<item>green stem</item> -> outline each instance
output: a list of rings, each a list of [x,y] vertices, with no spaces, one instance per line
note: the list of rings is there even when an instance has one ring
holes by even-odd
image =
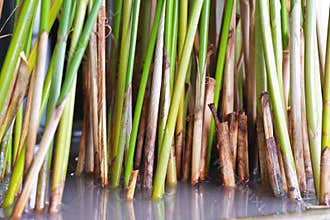
[[[166,171],[170,154],[175,127],[178,110],[179,109],[180,97],[184,88],[184,86],[187,70],[189,65],[189,61],[193,46],[193,44],[203,4],[203,0],[195,0],[192,6],[191,17],[189,24],[182,56],[180,59],[178,72],[171,102],[169,114],[166,126],[162,144],[161,151],[156,171],[154,188],[152,197],[155,199],[159,199],[162,195],[162,192],[166,175]]]
[[[140,119],[144,97],[148,79],[149,72],[153,56],[157,36],[158,28],[160,23],[161,13],[164,4],[164,0],[160,0],[157,5],[156,12],[152,29],[150,37],[146,56],[143,69],[140,83],[138,92],[136,105],[134,113],[133,121],[132,130],[129,142],[128,154],[127,159],[125,170],[125,177],[124,179],[125,185],[128,183],[132,172],[134,155]]]
[[[286,5],[287,1],[285,0],[281,0],[281,19],[282,37],[282,46],[284,50],[287,49],[289,41],[289,27],[288,14]]]
[[[140,0],[135,0],[134,2],[133,11],[132,22],[130,47],[128,65],[126,81],[125,86],[125,95],[123,109],[123,116],[121,120],[121,127],[120,125],[121,130],[119,139],[119,143],[118,154],[117,154],[113,170],[113,187],[115,188],[119,186],[124,154],[126,142],[127,137],[130,137],[130,133],[128,128],[129,106],[132,93],[132,87],[131,83],[132,83],[133,72],[135,53],[136,46],[137,32],[139,17],[140,4]]]
[[[318,99],[322,97],[321,84],[315,70],[316,33],[316,11],[315,7],[316,3],[312,0],[307,0],[305,19],[304,21],[305,35],[305,87],[307,123],[308,127],[310,146],[310,150],[316,193],[319,197],[320,175],[321,144],[322,116],[322,103],[319,103]]]
[[[269,22],[268,6],[266,1],[261,0],[257,0],[257,4],[259,4],[259,11],[261,19],[262,40],[265,58],[266,67],[267,71],[268,83],[274,114],[275,122],[277,128],[277,132],[283,157],[284,167],[286,172],[286,176],[288,181],[288,186],[291,190],[291,197],[299,200],[301,198],[296,172],[294,160],[291,148],[290,140],[288,130],[286,118],[286,111],[282,97],[279,81],[276,69],[275,57],[274,52],[274,48],[272,42],[268,40],[271,39],[271,31],[269,26]]]

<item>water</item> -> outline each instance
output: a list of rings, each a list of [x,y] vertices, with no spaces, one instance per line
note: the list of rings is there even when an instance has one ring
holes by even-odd
[[[250,184],[250,186],[239,186],[234,190],[226,190],[215,182],[205,182],[196,187],[192,187],[188,184],[180,183],[176,189],[176,192],[168,189],[163,200],[157,201],[152,201],[143,193],[137,190],[133,201],[125,201],[125,192],[111,189],[102,189],[96,181],[87,177],[80,178],[72,175],[68,175],[63,201],[62,211],[56,215],[50,216],[46,214],[37,214],[31,211],[24,214],[23,219],[120,219],[127,219],[131,220],[138,219],[191,219],[195,220],[204,219],[221,219],[250,218],[271,219],[275,218],[288,219],[308,219],[312,218],[325,219],[330,219],[330,210],[324,210],[304,211],[305,204],[294,202],[287,199],[281,199],[275,198],[271,195],[260,191],[258,185]],[[10,212],[7,210],[1,210],[2,216],[3,217]]]

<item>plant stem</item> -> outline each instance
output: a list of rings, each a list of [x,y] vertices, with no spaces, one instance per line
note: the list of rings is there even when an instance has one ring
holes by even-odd
[[[319,196],[320,184],[320,170],[321,148],[321,141],[322,119],[322,103],[320,103],[318,99],[322,97],[321,84],[319,80],[319,76],[316,75],[315,68],[315,61],[314,57],[315,47],[315,34],[316,28],[315,1],[311,0],[308,0],[306,5],[305,26],[305,90],[307,123],[308,127],[311,157],[314,178],[314,182],[316,191],[316,195]]]
[[[292,144],[296,167],[297,169],[297,175],[300,187],[301,192],[306,192],[306,178],[304,166],[302,130],[301,97],[301,93],[300,84],[301,80],[300,78],[301,74],[300,65],[300,19],[301,15],[300,10],[300,0],[295,0],[294,4],[291,11],[290,34],[291,38],[290,49],[290,67],[291,77],[290,82],[291,86],[290,87],[291,109],[290,118],[292,129]]]
[[[68,18],[71,11],[71,1],[65,0],[62,9],[61,20],[59,29],[57,37],[57,43],[55,47],[52,59],[54,64],[50,66],[49,72],[52,76],[49,95],[49,100],[47,106],[47,111],[46,124],[48,123],[51,116],[51,112],[55,109],[58,96],[59,96],[62,79],[64,64],[65,60],[66,44],[68,32],[70,27],[70,23]],[[43,210],[45,206],[49,178],[48,178],[50,171],[53,144],[51,144],[48,154],[47,158],[44,163],[41,171],[39,174],[37,191],[36,204],[36,210]]]
[[[180,59],[176,82],[173,92],[169,114],[165,130],[162,144],[161,151],[156,171],[155,182],[153,190],[153,198],[158,199],[161,197],[165,179],[166,171],[170,154],[174,133],[176,120],[180,101],[180,96],[184,88],[184,84],[188,67],[188,65],[193,46],[193,43],[203,3],[203,0],[197,0],[192,4],[191,18],[189,24],[184,47],[182,55]]]
[[[283,153],[283,157],[284,165],[288,182],[288,187],[292,190],[291,198],[300,200],[301,199],[294,161],[290,141],[287,124],[286,118],[286,114],[282,97],[283,97],[281,91],[277,73],[272,41],[268,41],[271,39],[271,31],[269,25],[268,6],[265,1],[261,0],[257,0],[257,4],[259,4],[259,11],[261,18],[261,22],[262,38],[263,46],[265,57],[269,89],[275,118],[275,123],[278,130],[278,134],[282,153]]]
[[[320,193],[319,200],[320,204],[330,206],[329,199],[330,187],[329,181],[330,172],[329,165],[330,153],[329,155],[330,139],[329,135],[330,129],[330,107],[328,104],[330,101],[330,21],[328,24],[328,35],[327,44],[325,72],[324,82],[323,99],[323,110],[322,133],[322,147],[321,162],[320,185]]]
[[[6,95],[8,95],[10,83],[14,76],[15,69],[18,61],[20,52],[23,51],[25,44],[26,37],[28,34],[29,28],[32,21],[33,16],[29,16],[35,14],[38,3],[38,0],[33,0],[31,1],[24,1],[16,26],[16,30],[13,34],[11,42],[7,52],[6,57],[3,64],[0,75],[0,84],[2,85],[0,89],[0,112],[2,112],[6,101],[9,97]]]
[[[130,137],[130,132],[128,126],[129,114],[131,102],[132,88],[132,84],[133,70],[135,54],[137,34],[138,22],[139,18],[140,0],[134,1],[133,9],[132,14],[133,12],[132,23],[131,28],[130,47],[126,80],[124,87],[125,93],[123,111],[123,115],[120,128],[121,130],[119,141],[118,153],[116,157],[113,172],[113,187],[117,187],[119,186],[122,167],[125,147],[129,143],[126,143],[128,137]],[[125,17],[125,11],[124,14]]]
[[[223,71],[225,62],[225,58],[229,33],[232,14],[234,4],[234,0],[227,0],[226,3],[224,11],[222,30],[220,40],[218,56],[215,76],[216,84],[214,98],[214,102],[216,109],[218,106],[222,81]],[[214,132],[215,126],[213,118],[211,121],[210,130],[210,135],[208,141],[207,172],[209,169],[211,158],[211,154],[213,143]]]
[[[155,152],[157,129],[154,129],[157,127],[159,106],[161,89],[162,85],[163,59],[164,32],[164,24],[165,10],[163,10],[159,28],[158,33],[156,49],[155,54],[155,60],[154,62],[155,66],[152,78],[152,83],[149,102],[146,127],[146,134],[144,153],[144,164],[143,169],[144,169],[141,187],[143,191],[144,190],[152,190],[152,183],[154,164],[155,156]]]
[[[143,101],[147,84],[149,72],[153,56],[155,46],[156,42],[157,34],[160,22],[161,14],[164,2],[164,0],[160,0],[157,5],[156,14],[154,20],[153,26],[151,32],[150,38],[144,65],[143,69],[140,83],[137,98],[137,100],[134,113],[133,122],[130,140],[129,139],[129,144],[127,160],[125,168],[125,175],[124,180],[125,186],[129,182],[130,176],[132,171],[135,147],[138,131]]]

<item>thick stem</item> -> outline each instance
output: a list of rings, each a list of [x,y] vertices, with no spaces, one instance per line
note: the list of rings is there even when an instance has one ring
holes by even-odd
[[[234,187],[236,186],[233,166],[232,159],[232,153],[230,147],[230,135],[229,131],[228,124],[227,122],[220,123],[215,106],[214,104],[209,104],[209,107],[213,115],[215,122],[217,130],[217,137],[219,149],[220,169],[220,175],[222,184],[227,187]]]
[[[281,174],[278,157],[277,154],[277,148],[274,135],[272,119],[268,93],[263,93],[261,97],[263,117],[263,123],[265,135],[266,145],[266,156],[268,175],[270,183],[273,193],[276,197],[280,197],[284,195]]]
[[[203,131],[202,144],[201,157],[200,178],[201,180],[205,180],[206,175],[207,149],[208,140],[210,129],[210,125],[212,117],[212,113],[208,107],[208,105],[212,103],[214,98],[215,86],[216,83],[214,78],[208,77],[206,77],[206,81],[205,98],[204,106]]]
[[[161,89],[162,79],[163,55],[164,33],[164,24],[165,10],[163,10],[159,28],[158,33],[156,49],[155,54],[155,65],[154,72],[152,78],[152,83],[149,102],[146,127],[146,135],[144,153],[144,161],[143,172],[142,185],[141,183],[142,190],[152,190],[153,167],[154,169],[155,152],[157,129],[154,129],[157,127],[159,106]]]
[[[302,123],[301,104],[301,91],[300,84],[301,80],[300,59],[300,15],[301,17],[299,0],[296,0],[292,8],[291,17],[290,34],[291,38],[290,49],[290,70],[291,74],[290,85],[290,94],[291,104],[290,121],[292,129],[291,141],[295,160],[295,164],[297,169],[297,175],[300,188],[301,193],[306,191],[306,178],[304,166],[303,147]]]
[[[248,125],[247,118],[246,114],[243,112],[238,114],[238,130],[237,151],[237,166],[238,178],[240,182],[247,182],[249,179],[249,168],[248,147]]]

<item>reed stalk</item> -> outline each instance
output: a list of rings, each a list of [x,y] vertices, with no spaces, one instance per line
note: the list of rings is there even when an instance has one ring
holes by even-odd
[[[330,190],[330,185],[329,181],[330,175],[329,169],[330,163],[330,156],[329,152],[330,142],[329,134],[330,126],[330,119],[329,121],[330,114],[330,110],[329,106],[330,100],[330,46],[330,23],[328,23],[328,37],[327,42],[326,59],[324,83],[323,96],[323,110],[322,133],[322,145],[320,175],[320,193],[319,200],[320,204],[330,206],[330,200],[329,196]]]
[[[201,159],[202,144],[203,134],[203,121],[205,89],[205,81],[207,65],[208,39],[208,31],[210,12],[210,1],[206,0],[204,3],[201,14],[200,33],[199,40],[200,38],[199,48],[198,63],[198,69],[196,75],[196,83],[195,87],[196,89],[195,94],[194,127],[193,133],[192,158],[192,169],[191,180],[192,186],[198,183],[200,175]]]
[[[156,49],[155,54],[155,59],[154,63],[155,65],[153,74],[152,79],[152,84],[150,93],[150,97],[148,109],[148,113],[146,127],[146,134],[144,153],[144,169],[141,186],[142,190],[151,190],[152,188],[153,173],[155,157],[156,135],[157,135],[155,127],[157,126],[160,97],[162,83],[163,61],[163,55],[164,33],[164,24],[165,10],[163,10],[158,32]]]
[[[184,103],[185,91],[183,91],[183,93],[181,97],[180,104],[177,121],[175,137],[176,153],[176,160],[177,170],[176,172],[179,179],[181,178],[182,170],[184,162],[182,161],[183,157],[183,151],[185,144],[184,140],[185,132],[185,114]],[[188,1],[186,0],[182,0],[180,1],[179,2],[179,18],[178,45],[178,58],[180,59],[181,56],[187,29],[188,6]]]
[[[132,5],[132,0],[126,0],[124,3],[123,13],[122,34],[120,50],[120,57],[119,61],[118,74],[116,96],[114,108],[114,115],[113,115],[116,120],[114,122],[112,134],[112,141],[113,139],[111,150],[112,154],[112,159],[116,165],[118,162],[118,154],[120,146],[119,144],[120,138],[120,134],[122,129],[121,124],[122,123],[123,107],[125,95],[125,83],[127,75],[127,68],[129,52],[131,35],[129,34],[131,29],[130,24],[130,17]],[[112,170],[112,179],[111,181],[112,187],[118,187],[118,184],[115,178],[114,170]],[[115,166],[120,167],[120,163]]]
[[[225,118],[227,114],[232,113],[234,110],[234,79],[236,68],[236,58],[235,54],[236,44],[235,42],[236,38],[236,0],[234,2],[233,11],[231,19],[229,34],[227,45],[225,64],[223,83],[222,104],[222,118]]]
[[[281,18],[281,5],[280,0],[271,0],[269,4],[270,17],[270,21],[272,36],[273,48],[275,60],[276,68],[278,79],[281,96],[283,102],[285,101],[284,90],[282,72],[282,67],[283,59],[282,52],[283,54],[282,39]]]
[[[106,23],[106,9],[105,0],[103,0],[102,3],[99,14],[98,23],[98,55],[97,53],[98,61],[98,103],[99,107],[98,116],[98,148],[100,152],[99,158],[100,164],[100,170],[101,182],[102,186],[106,186],[108,183],[108,167],[107,136],[107,129],[106,124],[107,126],[106,101],[106,37],[105,29]]]
[[[5,103],[8,98],[10,83],[13,78],[20,52],[24,50],[25,42],[28,35],[29,28],[32,21],[33,16],[29,16],[35,14],[38,3],[38,0],[33,0],[31,1],[25,1],[22,6],[21,12],[17,21],[16,30],[13,34],[12,39],[7,52],[3,65],[1,69],[0,78],[0,84],[2,85],[0,89],[0,112],[3,112],[4,107]]]
[[[238,178],[241,183],[245,183],[248,182],[250,177],[249,172],[249,167],[248,146],[248,123],[246,114],[244,112],[240,112],[238,116],[238,127],[237,154],[237,168]],[[234,156],[234,160],[236,163],[236,159]]]
[[[219,97],[220,97],[220,93],[222,82],[223,70],[224,68],[227,45],[230,27],[234,3],[234,0],[227,0],[226,3],[224,11],[222,29],[220,39],[216,70],[215,76],[216,84],[214,98],[214,103],[216,108],[218,107]],[[214,132],[215,126],[213,118],[211,121],[210,130],[210,135],[208,141],[208,146],[207,167],[207,172],[209,169],[211,158],[211,154],[213,143]]]
[[[129,119],[129,114],[131,102],[132,88],[132,82],[134,62],[136,45],[137,33],[140,5],[140,1],[138,0],[134,2],[132,13],[133,13],[132,20],[131,28],[130,47],[127,70],[126,81],[124,87],[125,96],[124,98],[122,119],[120,128],[121,130],[119,141],[118,153],[115,159],[114,168],[113,166],[112,187],[116,188],[119,186],[125,148],[129,144],[125,142],[130,138]],[[124,15],[125,17],[125,10]]]
[[[287,1],[285,0],[281,0],[281,11],[280,9],[281,15],[281,21],[282,39],[282,47],[285,51],[289,45],[289,21],[287,9]],[[291,8],[293,8],[292,6],[291,4]]]
[[[264,132],[262,116],[262,106],[260,98],[261,94],[265,91],[267,91],[267,77],[264,56],[261,33],[261,17],[259,11],[259,4],[257,4],[255,14],[255,35],[250,37],[255,37],[255,59],[256,75],[255,73],[256,79],[256,95],[257,99],[256,106],[257,107],[256,112],[257,116],[256,121],[257,141],[259,162],[261,178],[261,182],[263,190],[268,189],[269,185],[269,179],[267,170],[266,149],[265,135]]]
[[[47,109],[46,124],[48,123],[51,116],[50,113],[55,109],[58,96],[59,96],[62,79],[64,64],[65,61],[66,43],[70,27],[70,22],[68,18],[70,14],[72,5],[70,1],[65,0],[63,5],[63,9],[61,17],[62,18],[57,37],[57,43],[55,47],[52,59],[55,65],[51,65],[48,73],[52,76],[50,89],[49,94],[49,100],[47,105]],[[47,158],[44,163],[41,171],[39,174],[37,190],[36,205],[36,210],[40,211],[44,209],[46,201],[48,186],[52,155],[52,143],[49,152]]]
[[[161,14],[164,3],[164,0],[160,0],[157,4],[156,12],[152,28],[148,47],[144,65],[142,72],[137,98],[137,100],[134,112],[132,128],[131,135],[129,142],[128,152],[126,166],[125,165],[124,185],[128,185],[133,166],[133,161],[134,157],[135,147],[138,131],[141,114],[142,106],[148,79],[149,72],[154,52],[156,42],[157,34],[160,22]]]
[[[189,24],[184,47],[182,55],[179,63],[176,81],[172,96],[168,119],[166,125],[163,139],[162,144],[161,151],[158,162],[156,171],[155,182],[153,189],[153,198],[158,199],[161,197],[165,179],[165,175],[167,167],[171,149],[174,133],[176,120],[180,101],[180,97],[184,88],[184,84],[188,67],[188,65],[193,46],[193,43],[203,3],[203,0],[198,0],[193,3],[191,13],[191,18]]]
[[[41,14],[40,31],[39,29],[40,37],[38,47],[37,63],[35,76],[34,80],[35,80],[32,99],[32,104],[33,108],[31,109],[30,116],[30,121],[28,129],[28,133],[26,143],[26,152],[25,163],[24,168],[26,174],[32,162],[34,153],[34,147],[36,143],[37,133],[38,133],[40,109],[41,104],[42,96],[43,83],[45,78],[47,50],[48,40],[48,33],[46,30],[48,19],[47,19],[50,8],[50,0],[43,0],[41,6]]]
[[[235,182],[234,167],[233,169],[232,155],[230,143],[230,134],[228,124],[228,122],[226,122],[220,123],[220,120],[217,114],[216,108],[215,108],[214,104],[210,104],[209,107],[210,108],[212,113],[215,120],[217,131],[217,137],[219,149],[220,168],[220,172],[221,182],[225,187],[232,187],[232,188],[236,186]]]
[[[215,86],[216,83],[214,78],[210,77],[206,77],[205,96],[204,106],[203,115],[203,129],[201,157],[200,178],[201,180],[205,180],[206,176],[206,172],[207,152],[207,146],[210,129],[210,125],[212,117],[212,113],[208,107],[208,105],[212,103],[214,98]]]
[[[271,31],[269,25],[268,6],[265,1],[257,0],[257,4],[259,4],[259,11],[261,18],[262,42],[265,56],[265,60],[267,72],[268,83],[272,105],[274,112],[275,124],[277,128],[281,150],[283,154],[284,167],[285,169],[288,182],[288,186],[292,192],[291,195],[293,199],[301,199],[294,161],[292,152],[288,130],[286,118],[286,114],[284,104],[282,97],[281,88],[279,83],[274,54],[272,41],[268,41],[271,39]]]
[[[98,8],[101,0],[96,0],[93,5],[93,8],[90,13],[89,19],[86,21],[84,31],[83,29],[83,23],[87,7],[88,0],[80,1],[77,7],[75,15],[76,18],[73,23],[74,30],[72,34],[68,60],[68,65],[66,71],[66,76],[61,88],[61,91],[56,101],[57,106],[67,96],[67,102],[64,108],[57,132],[57,141],[55,150],[51,190],[49,212],[53,213],[59,210],[62,198],[66,173],[68,154],[70,150],[71,132],[72,126],[73,110],[77,71],[90,36],[91,30],[87,30],[96,23],[91,21],[96,15],[92,13],[98,13]],[[82,44],[78,44],[82,41]],[[85,39],[86,41],[86,46],[85,45]],[[77,50],[81,48],[84,49]]]
[[[300,19],[301,15],[300,10],[300,4],[299,0],[296,0],[293,6],[291,11],[290,32],[291,39],[290,46],[290,89],[291,111],[289,119],[292,127],[292,138],[291,140],[297,173],[298,180],[301,192],[306,192],[306,178],[304,166],[303,147],[302,125],[301,106],[301,93],[300,84],[301,80],[300,78],[301,74],[300,65]]]
[[[261,96],[262,109],[263,115],[263,122],[264,130],[266,145],[266,150],[265,148],[266,155],[267,167],[269,180],[274,196],[278,197],[282,197],[284,194],[280,166],[279,162],[279,158],[277,154],[277,148],[275,139],[274,134],[274,129],[271,111],[270,106],[269,94],[264,92]]]
[[[315,43],[316,19],[315,2],[311,0],[306,1],[305,24],[304,35],[305,33],[305,63],[304,67],[305,71],[305,88],[306,110],[307,122],[308,128],[310,149],[312,166],[313,170],[314,180],[315,187],[317,196],[319,196],[320,188],[320,170],[321,148],[321,141],[322,119],[322,104],[319,100],[322,96],[321,86],[320,79],[315,70],[315,56],[311,56],[315,51]]]

